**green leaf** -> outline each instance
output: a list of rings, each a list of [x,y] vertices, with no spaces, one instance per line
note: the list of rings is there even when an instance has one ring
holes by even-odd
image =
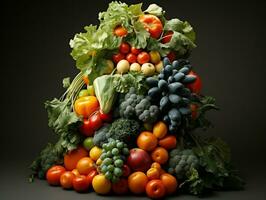
[[[64,78],[62,82],[63,82],[63,86],[64,88],[68,88],[70,86],[71,82],[70,81],[70,77],[65,77],[67,78]]]
[[[126,40],[130,45],[135,47],[138,48],[146,48],[147,43],[147,39],[148,39],[150,35],[148,31],[146,30],[141,22],[137,21],[135,22],[133,22],[133,24],[134,32],[128,35],[126,39]]]
[[[147,13],[160,17],[164,15],[164,12],[162,8],[156,4],[150,4],[149,7],[143,12]]]

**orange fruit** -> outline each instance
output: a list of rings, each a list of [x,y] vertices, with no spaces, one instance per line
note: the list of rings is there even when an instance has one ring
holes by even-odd
[[[105,194],[109,193],[111,189],[111,182],[107,179],[106,178],[103,174],[99,174],[95,176],[92,181],[92,186],[94,190],[96,193],[104,195]]]
[[[166,192],[166,189],[162,181],[160,180],[152,180],[148,182],[146,188],[146,192],[147,196],[153,199],[159,199],[165,196]]]
[[[153,128],[153,133],[158,139],[162,139],[167,134],[168,130],[167,126],[164,122],[160,121],[156,123]]]
[[[135,194],[140,194],[146,191],[145,190],[145,189],[148,182],[148,177],[142,172],[135,172],[131,174],[128,178],[128,185],[131,192]]]
[[[168,160],[168,156],[169,158],[167,150],[161,147],[158,147],[156,148],[152,151],[151,156],[153,160],[153,161],[157,162],[161,164],[165,164]]]
[[[78,148],[65,154],[64,159],[64,165],[66,169],[70,171],[76,168],[77,162],[82,158],[88,156],[88,153],[85,148],[81,147],[78,147]]]
[[[81,159],[78,162],[76,167],[78,171],[81,175],[87,175],[89,174],[91,170],[95,169],[95,164],[93,160],[89,157],[85,157]]]
[[[177,190],[178,184],[178,183],[175,177],[168,173],[165,173],[161,175],[160,178],[163,183],[163,185],[164,185],[166,189],[166,193],[168,194],[172,194],[173,193]]]
[[[160,170],[156,168],[150,168],[146,173],[147,176],[149,180],[158,179],[159,179],[160,175]]]
[[[138,147],[142,149],[147,151],[151,151],[156,147],[158,142],[156,137],[151,132],[145,131],[143,132],[139,135],[137,139],[137,143]]]
[[[153,162],[151,166],[151,168],[155,168],[159,170],[160,171],[162,169],[160,164],[157,162]]]
[[[173,135],[169,135],[167,136],[162,139],[160,139],[158,143],[160,144],[158,145],[168,150],[176,148],[177,142],[177,140],[175,136]]]

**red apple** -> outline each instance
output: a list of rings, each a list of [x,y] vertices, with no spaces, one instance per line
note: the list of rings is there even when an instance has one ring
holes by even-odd
[[[129,166],[124,164],[122,168],[123,174],[122,176],[124,177],[128,177],[130,175],[131,171],[129,167]]]
[[[117,182],[116,183],[112,183],[112,189],[114,193],[120,195],[129,193],[128,192],[128,183],[127,179],[123,178],[121,179]]]
[[[132,170],[135,171],[140,171],[145,173],[150,167],[152,163],[151,157],[150,156],[147,152],[143,150],[138,148],[135,148],[130,150],[130,155],[128,156],[127,163]]]

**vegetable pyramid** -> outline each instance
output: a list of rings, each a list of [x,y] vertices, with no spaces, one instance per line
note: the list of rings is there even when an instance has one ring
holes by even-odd
[[[85,27],[85,32],[76,34],[70,42],[72,50],[71,54],[76,63],[77,67],[80,71],[72,81],[68,78],[63,78],[63,86],[67,89],[61,98],[44,102],[48,115],[48,125],[58,137],[58,141],[54,144],[49,143],[40,153],[31,166],[32,173],[30,180],[36,177],[47,180],[50,185],[60,185],[65,189],[73,189],[78,192],[89,192],[91,187],[99,195],[107,195],[112,193],[117,195],[128,194],[136,195],[143,194],[151,198],[160,198],[180,192],[201,195],[212,190],[231,189],[241,189],[245,183],[239,178],[231,164],[229,147],[219,138],[203,136],[200,131],[205,130],[211,126],[211,122],[205,117],[205,113],[210,110],[218,110],[214,98],[201,93],[202,82],[197,72],[197,67],[192,65],[188,59],[195,44],[195,33],[192,27],[188,22],[177,19],[167,19],[165,11],[156,4],[152,4],[143,12],[142,4],[130,5],[119,2],[111,2],[106,12],[99,13],[99,26],[91,25]]]

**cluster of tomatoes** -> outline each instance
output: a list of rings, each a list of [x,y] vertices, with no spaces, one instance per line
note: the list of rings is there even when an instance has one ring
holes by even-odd
[[[176,137],[167,133],[167,125],[160,121],[155,124],[151,132],[145,131],[139,134],[136,142],[138,148],[131,149],[125,163],[122,168],[123,173],[119,181],[114,183],[109,180],[100,171],[102,149],[94,145],[93,142],[92,137],[88,137],[83,143],[83,146],[81,146],[75,150],[68,152],[64,157],[64,166],[57,165],[50,168],[46,174],[46,178],[49,184],[56,186],[61,185],[62,188],[67,189],[73,189],[78,192],[88,192],[92,188],[97,194],[105,195],[112,192],[115,194],[126,194],[130,192],[134,194],[141,194],[146,193],[146,195],[152,198],[160,198],[172,194],[177,191],[178,183],[175,177],[165,171],[162,166],[168,162],[168,151],[176,147]]]

